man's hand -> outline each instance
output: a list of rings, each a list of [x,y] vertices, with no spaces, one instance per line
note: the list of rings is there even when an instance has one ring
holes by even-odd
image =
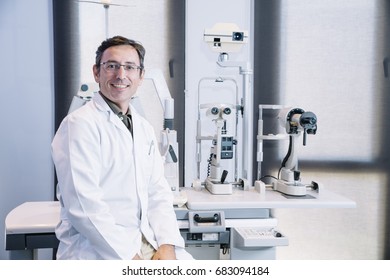
[[[176,257],[174,245],[164,244],[158,248],[156,252],[152,258],[152,260],[176,260]]]

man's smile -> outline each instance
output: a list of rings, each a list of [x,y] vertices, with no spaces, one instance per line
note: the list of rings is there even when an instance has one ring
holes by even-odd
[[[113,86],[115,88],[123,89],[128,87],[130,85],[120,84],[111,84],[111,86]]]

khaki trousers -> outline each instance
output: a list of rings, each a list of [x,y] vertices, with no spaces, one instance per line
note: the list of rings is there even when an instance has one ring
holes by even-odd
[[[142,236],[142,243],[140,251],[137,255],[138,255],[138,259],[137,256],[133,258],[135,259],[133,260],[151,260],[156,251],[152,245],[146,240],[144,236]]]

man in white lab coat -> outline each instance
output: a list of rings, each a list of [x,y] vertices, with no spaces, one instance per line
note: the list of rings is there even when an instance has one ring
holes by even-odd
[[[172,193],[164,176],[163,164],[152,126],[136,112],[134,108],[128,104],[142,83],[144,75],[144,60],[145,50],[141,44],[123,37],[117,36],[106,40],[100,45],[96,53],[96,63],[93,67],[93,74],[101,90],[93,97],[92,101],[68,115],[61,124],[52,142],[52,153],[58,179],[58,195],[61,205],[61,221],[56,229],[56,235],[60,242],[56,259],[187,259],[192,257],[184,250],[184,242],[179,231],[172,203]]]

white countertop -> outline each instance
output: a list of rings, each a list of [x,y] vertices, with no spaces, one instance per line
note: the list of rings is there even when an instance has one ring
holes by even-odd
[[[7,234],[40,233],[53,233],[55,228],[60,220],[60,205],[58,201],[40,201],[38,202],[26,202],[18,206],[11,211],[7,216],[5,221],[6,233]]]
[[[204,188],[200,191],[196,191],[192,188],[182,188],[181,190],[187,197],[187,208],[190,210],[202,210],[245,209],[262,208],[266,209],[283,208],[352,208],[356,207],[356,203],[348,199],[327,190],[322,190],[318,193],[314,191],[307,193],[313,198],[287,198],[279,192],[268,190],[264,193],[259,193],[252,188],[247,191],[243,191],[235,188],[232,195],[212,195]],[[42,201],[38,202],[26,202],[13,209],[7,216],[5,222],[6,230],[6,234],[43,233],[53,233],[60,219],[60,206],[58,201]]]
[[[187,204],[188,209],[193,210],[227,209],[258,208],[274,209],[277,208],[352,208],[356,207],[356,203],[351,200],[327,190],[320,190],[320,192],[312,191],[308,191],[306,197],[296,197],[286,196],[277,191],[267,190],[263,193],[259,193],[253,188],[247,191],[245,191],[235,188],[233,190],[233,194],[229,195],[212,195],[203,187],[199,192],[192,188],[184,188],[182,189],[186,194],[188,199]]]

